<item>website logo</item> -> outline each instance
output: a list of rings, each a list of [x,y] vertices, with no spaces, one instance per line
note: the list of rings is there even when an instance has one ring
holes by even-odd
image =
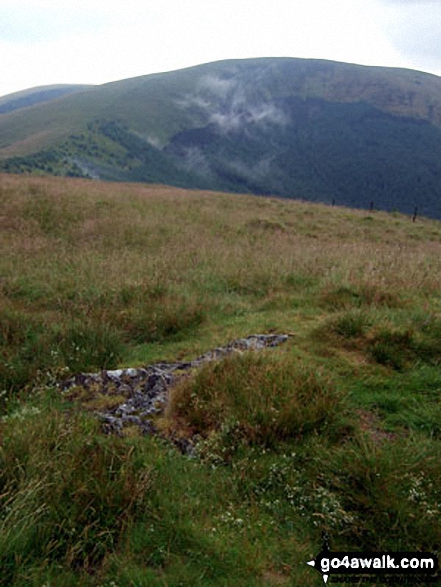
[[[332,575],[337,575],[341,576],[341,582],[354,582],[344,577],[352,576],[354,581],[367,576],[381,576],[398,579],[394,583],[399,584],[399,577],[403,577],[403,583],[412,577],[420,581],[424,578],[427,583],[437,580],[436,575],[438,568],[438,559],[434,554],[426,552],[376,552],[372,553],[356,552],[334,552],[329,549],[328,537],[324,534],[324,542],[323,549],[315,558],[306,563],[321,573],[325,585]],[[386,580],[383,582],[392,582]]]

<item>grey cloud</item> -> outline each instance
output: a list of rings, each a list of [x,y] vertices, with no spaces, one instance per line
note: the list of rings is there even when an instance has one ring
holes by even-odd
[[[235,100],[227,111],[215,112],[210,117],[210,121],[218,125],[222,130],[227,132],[239,129],[249,124],[256,124],[263,125],[270,124],[284,126],[289,122],[288,116],[279,108],[272,103],[263,103],[256,105],[248,105],[245,99],[243,100]]]
[[[384,27],[385,33],[396,49],[412,63],[414,68],[432,71],[440,71],[441,51],[441,2],[437,0],[381,0],[384,7],[388,6],[389,18]]]
[[[418,55],[432,55],[439,60],[441,56],[441,13],[437,14],[423,14],[414,14],[412,19],[402,23],[402,26],[393,35],[394,42],[399,48],[407,53]]]
[[[282,125],[282,126],[288,124],[289,120],[288,115],[279,108],[272,103],[268,104],[262,104],[255,107],[251,107],[249,110],[250,119],[256,123],[262,122],[275,124]]]
[[[237,87],[237,83],[233,79],[229,79],[221,78],[214,76],[211,75],[203,77],[198,87],[202,90],[207,90],[211,93],[217,96],[223,97],[225,98],[233,90]]]
[[[227,132],[229,131],[236,130],[243,125],[243,115],[240,113],[230,112],[226,113],[218,112],[214,112],[210,117],[210,122],[215,124],[223,130]]]
[[[183,109],[189,108],[191,107],[195,107],[202,110],[207,110],[210,106],[210,102],[197,94],[189,94],[175,101],[176,105]]]
[[[185,96],[177,100],[176,103],[179,107],[184,109],[191,108],[195,108],[205,115],[210,116],[214,109],[218,109],[224,104],[229,101],[231,96],[236,88],[236,84],[231,80],[224,79],[209,75],[211,76],[204,76],[198,83],[194,92],[186,94]]]
[[[235,79],[224,79],[213,76],[207,76],[199,83],[199,91],[202,95],[198,94],[192,99],[195,104],[197,99],[207,110],[210,122],[215,124],[222,130],[226,132],[237,130],[247,124],[274,124],[285,125],[289,121],[287,115],[279,108],[270,102],[263,102],[257,103],[249,97],[246,86]]]
[[[163,144],[158,137],[152,135],[148,135],[146,138],[147,142],[153,146],[154,147],[160,149],[164,146]]]
[[[240,161],[224,160],[223,163],[224,168],[232,171],[245,179],[249,182],[259,184],[263,181],[265,185],[267,178],[271,176],[271,185],[274,190],[283,190],[283,183],[279,180],[277,167],[273,163],[274,157],[266,157],[261,159],[253,165],[247,165]]]
[[[207,75],[202,78],[196,86],[195,91],[186,95],[175,103],[182,109],[192,108],[198,110],[201,117],[209,123],[214,124],[218,127],[219,131],[227,133],[237,131],[250,124],[267,125],[286,125],[289,121],[288,115],[271,101],[256,101],[255,95],[247,89],[246,85],[233,77],[227,78],[211,75]]]
[[[185,168],[198,174],[209,177],[213,179],[214,177],[212,173],[211,167],[207,159],[199,147],[186,147],[183,153],[183,160]]]
[[[252,166],[248,166],[241,162],[237,161],[229,161],[228,164],[231,169],[245,177],[249,180],[257,180],[267,177],[271,172],[271,165],[274,157],[267,157],[262,159]]]

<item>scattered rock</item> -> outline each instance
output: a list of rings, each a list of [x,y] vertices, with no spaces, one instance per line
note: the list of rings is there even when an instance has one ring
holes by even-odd
[[[74,398],[79,397],[96,413],[103,423],[103,429],[108,433],[122,434],[126,426],[137,426],[143,434],[153,434],[155,430],[152,419],[164,410],[171,386],[191,368],[197,368],[206,363],[219,360],[231,354],[251,350],[258,350],[279,345],[287,341],[291,334],[257,334],[233,341],[223,347],[216,348],[188,362],[158,363],[142,368],[133,368],[113,370],[104,370],[98,373],[80,373],[59,384],[60,390]],[[114,400],[120,397],[126,398],[124,402],[115,404]],[[102,396],[109,398],[108,407]],[[98,402],[101,407],[95,407]],[[95,401],[100,398],[100,402]]]

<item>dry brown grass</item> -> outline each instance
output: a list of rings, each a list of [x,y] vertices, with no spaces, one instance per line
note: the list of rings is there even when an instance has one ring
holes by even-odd
[[[441,227],[439,222],[420,218],[414,225],[408,217],[339,208],[297,201],[176,189],[165,186],[103,183],[83,180],[0,175],[0,246],[3,252],[0,262],[0,304],[10,312],[19,312],[22,318],[29,314],[45,330],[64,329],[75,320],[85,321],[96,331],[104,323],[127,343],[156,342],[205,323],[222,322],[226,317],[262,312],[268,317],[267,324],[280,324],[280,311],[293,305],[296,298],[320,308],[320,299],[339,288],[371,289],[373,300],[427,298],[432,306],[441,285]]]
[[[422,219],[414,226],[407,217],[391,218],[385,213],[376,213],[371,222],[365,222],[366,213],[292,201],[179,190],[165,187],[94,183],[86,181],[45,178],[27,178],[2,175],[0,187],[2,197],[1,246],[6,253],[2,260],[2,278],[8,280],[29,276],[52,286],[57,282],[74,280],[79,288],[85,283],[106,289],[157,280],[188,285],[203,290],[214,277],[232,289],[238,284],[252,287],[259,283],[276,284],[292,274],[314,277],[322,283],[367,283],[404,292],[434,291],[440,287],[441,229],[439,222]],[[283,230],[268,229],[266,223],[281,225]]]

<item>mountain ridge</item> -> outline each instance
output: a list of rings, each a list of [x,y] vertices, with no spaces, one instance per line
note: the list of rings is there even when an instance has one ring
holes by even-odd
[[[79,84],[58,84],[56,85],[51,85],[39,86],[16,92],[0,97],[0,114],[3,114],[42,103],[45,103],[64,96],[91,88],[94,86]]]
[[[286,58],[260,58],[256,59],[218,61],[171,72],[153,74],[112,82],[0,115],[0,168],[6,171],[75,175],[112,180],[158,182],[186,187],[278,195],[364,207],[370,202],[383,209],[397,209],[411,214],[417,206],[427,215],[441,218],[441,77],[410,70],[363,66],[329,61]]]

